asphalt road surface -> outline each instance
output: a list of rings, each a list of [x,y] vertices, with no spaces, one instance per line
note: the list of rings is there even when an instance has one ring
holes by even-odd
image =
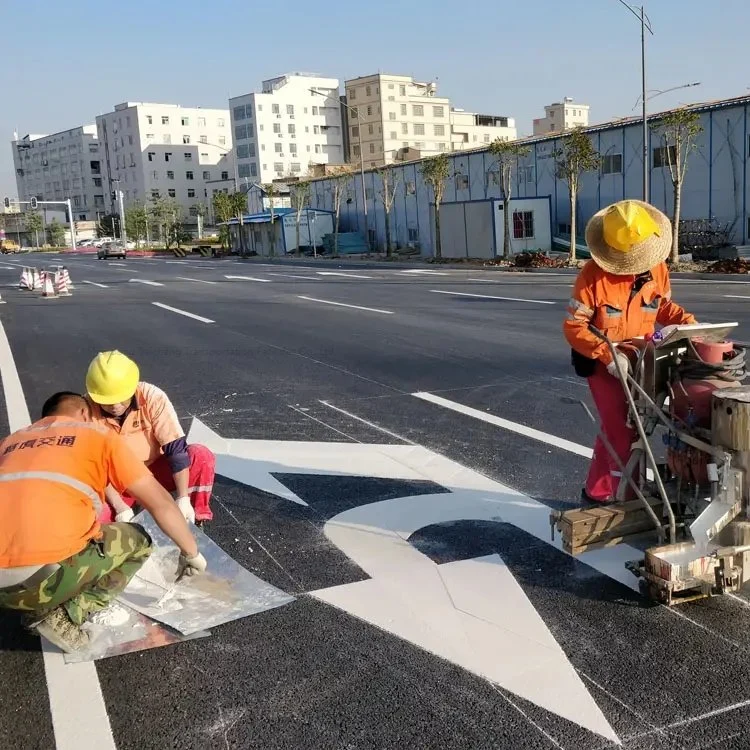
[[[255,440],[253,451],[274,453],[275,469],[258,470],[251,460],[216,480],[209,536],[249,571],[295,597],[292,603],[213,629],[211,637],[70,667],[19,630],[12,616],[0,619],[0,746],[4,748],[136,748],[483,749],[562,748],[566,750],[750,748],[750,604],[742,597],[716,598],[669,609],[646,602],[615,552],[571,559],[549,541],[548,508],[576,505],[595,431],[575,399],[589,400],[585,385],[574,376],[560,329],[573,278],[561,274],[528,275],[435,266],[411,270],[375,264],[141,259],[111,262],[80,255],[66,259],[75,287],[72,298],[51,300],[16,288],[23,257],[0,258],[0,319],[10,350],[0,334],[0,373],[8,409],[0,410],[0,429],[18,428],[25,404],[34,420],[45,398],[58,389],[82,390],[86,365],[98,350],[118,348],[138,360],[143,378],[166,389],[187,429],[193,424],[219,438]],[[750,283],[674,281],[674,295],[703,322],[738,321],[745,338],[750,330]]]

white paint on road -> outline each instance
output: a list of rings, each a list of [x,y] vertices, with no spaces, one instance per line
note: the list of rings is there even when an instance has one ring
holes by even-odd
[[[116,750],[114,740],[94,661],[66,665],[61,651],[42,638],[43,657],[56,750],[81,750],[84,746],[101,750]],[[0,370],[10,432],[14,432],[30,424],[31,420],[19,376],[5,330],[0,322]]]
[[[742,295],[724,295],[725,298],[740,299],[750,299],[750,296]]]
[[[555,305],[555,301],[537,300],[502,296],[488,295],[452,291],[438,290],[431,290],[431,292],[440,294],[467,297],[489,299],[527,303],[547,305]]]
[[[331,276],[348,278],[367,279],[372,279],[375,277],[360,274],[352,273],[337,272],[327,271],[317,271],[317,274],[323,276]]]
[[[102,288],[110,288],[106,285],[101,283],[95,282],[88,280],[83,280],[82,283],[83,283],[91,285]]]
[[[165,285],[163,283],[142,279],[130,279],[129,282],[132,283],[138,283],[147,285],[160,287]]]
[[[225,275],[225,278],[231,280],[240,280],[257,282],[266,283],[270,283],[271,280],[254,277],[238,275]]]
[[[446,272],[421,269],[407,269],[405,270],[401,270],[400,273],[405,274],[413,274],[436,275],[443,276],[450,275]]]
[[[502,428],[531,439],[548,444],[586,458],[592,458],[593,450],[587,447],[548,433],[507,420],[492,414],[478,410],[427,392],[417,392],[410,394],[417,398]]]
[[[108,266],[119,266],[126,267],[126,263],[108,262]]]
[[[298,295],[298,298],[308,301],[324,304],[360,310],[382,314],[392,315],[395,312],[386,310],[354,305],[311,297]]]
[[[215,321],[196,314],[158,302],[152,302],[153,305],[172,312],[209,324],[215,323]]]
[[[306,276],[294,274],[284,273],[280,273],[268,272],[268,275],[272,276],[285,277],[305,280],[306,281],[319,281],[322,279],[312,276]]]
[[[208,284],[215,284],[219,282],[207,280],[190,278],[191,277],[175,277],[179,280],[189,281],[192,282]]]

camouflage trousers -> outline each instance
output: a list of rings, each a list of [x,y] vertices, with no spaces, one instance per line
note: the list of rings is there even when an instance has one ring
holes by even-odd
[[[37,620],[62,604],[74,623],[81,626],[90,614],[106,607],[124,590],[130,580],[152,552],[152,539],[139,524],[114,523],[101,526],[101,539],[90,541],[85,548],[78,553],[60,562],[60,567],[47,578],[29,587],[24,583],[0,590],[0,608],[18,610],[27,613]]]

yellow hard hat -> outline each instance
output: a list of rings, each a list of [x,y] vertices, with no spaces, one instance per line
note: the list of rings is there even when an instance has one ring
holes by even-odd
[[[660,236],[659,226],[645,208],[636,201],[625,200],[612,205],[603,217],[602,231],[605,242],[613,249],[627,254],[634,247],[654,235]]]
[[[139,369],[136,363],[119,351],[114,350],[99,353],[92,361],[89,366],[86,377],[86,390],[91,399],[96,403],[104,405],[110,405],[119,403],[129,400],[135,394],[139,380]]]

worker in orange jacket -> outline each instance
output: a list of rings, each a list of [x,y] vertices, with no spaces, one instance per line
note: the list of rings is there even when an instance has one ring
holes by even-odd
[[[672,226],[664,214],[649,204],[634,200],[625,200],[606,207],[593,216],[586,227],[586,240],[592,259],[582,269],[577,277],[564,324],[564,334],[572,349],[572,361],[577,375],[587,378],[591,393],[599,414],[602,430],[622,462],[626,465],[636,432],[627,425],[629,408],[616,370],[629,371],[629,359],[621,350],[613,357],[608,345],[591,331],[594,326],[616,344],[654,333],[656,325],[663,326],[696,323],[695,318],[672,300],[669,275],[666,263],[672,244]],[[621,472],[602,441],[598,437],[582,497],[584,502],[603,503],[613,500]]]

